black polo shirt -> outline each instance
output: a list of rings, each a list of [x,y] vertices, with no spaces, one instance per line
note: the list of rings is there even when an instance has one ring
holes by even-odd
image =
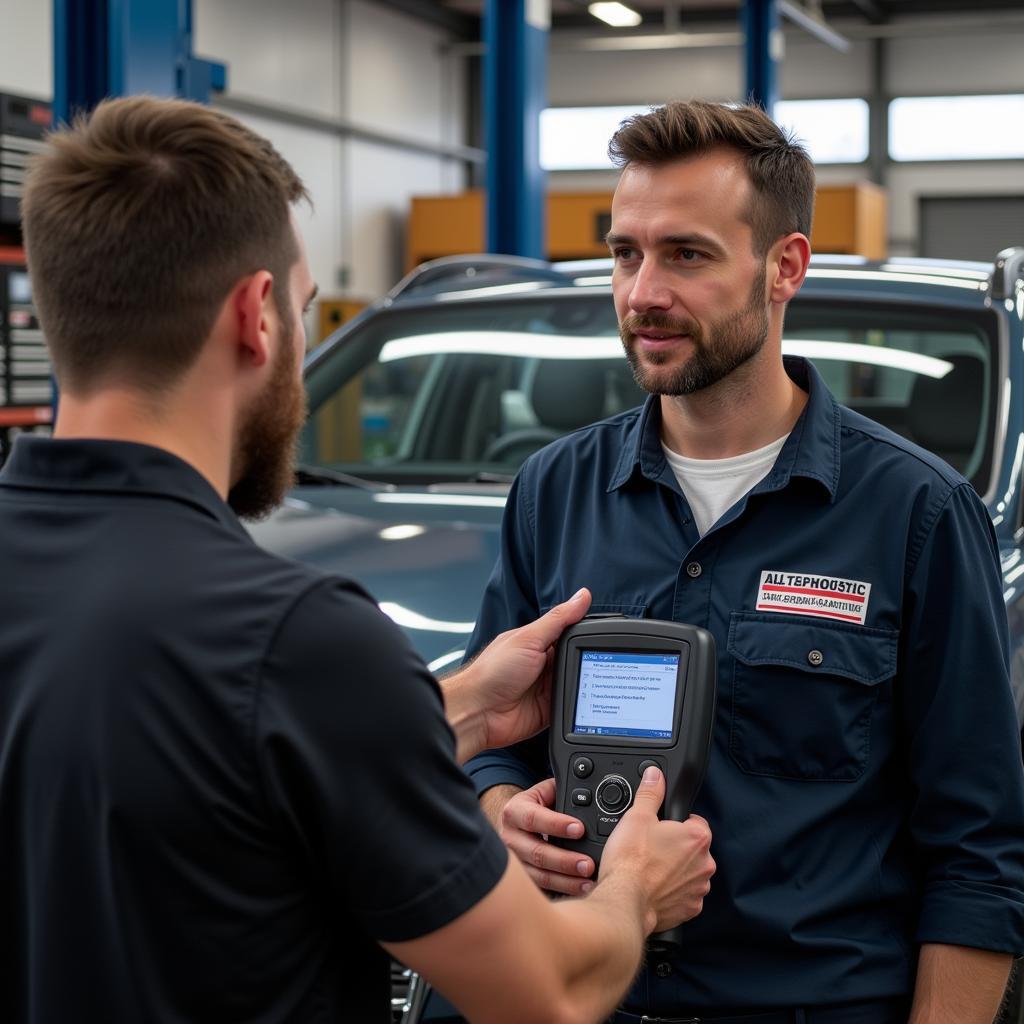
[[[461,915],[492,889],[504,870],[507,853],[478,811],[472,787],[457,765],[438,686],[403,636],[355,584],[273,556],[256,546],[223,501],[192,467],[164,451],[131,443],[20,438],[0,477],[0,1019],[13,1022],[387,1022],[388,960],[374,940],[404,940],[427,934]]]

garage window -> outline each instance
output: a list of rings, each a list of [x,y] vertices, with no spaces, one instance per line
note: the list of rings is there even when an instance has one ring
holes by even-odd
[[[547,171],[609,169],[613,166],[607,156],[608,142],[621,123],[629,117],[649,111],[652,105],[549,108],[541,112],[540,129],[540,159],[542,168]],[[858,163],[868,158],[869,118],[867,101],[858,98],[779,101],[775,106],[775,120],[796,136],[807,148],[815,164]]]
[[[894,161],[932,161],[1018,159],[1024,158],[1024,133],[1020,130],[1024,120],[1024,94],[999,95],[905,97],[893,99],[889,108],[889,154]]]

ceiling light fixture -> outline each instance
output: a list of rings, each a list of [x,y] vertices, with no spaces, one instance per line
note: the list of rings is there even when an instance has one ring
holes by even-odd
[[[614,27],[635,27],[641,23],[642,18],[639,13],[623,4],[618,2],[595,2],[588,5],[588,12],[595,17]]]

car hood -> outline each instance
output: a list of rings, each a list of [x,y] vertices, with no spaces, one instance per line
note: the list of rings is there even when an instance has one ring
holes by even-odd
[[[266,521],[248,526],[256,542],[270,551],[356,580],[372,594],[384,611],[406,631],[419,653],[436,671],[459,660],[473,626],[486,582],[497,558],[499,529],[507,488],[491,485],[450,487],[401,488],[389,491],[371,491],[345,486],[301,487],[291,491],[283,506]]]

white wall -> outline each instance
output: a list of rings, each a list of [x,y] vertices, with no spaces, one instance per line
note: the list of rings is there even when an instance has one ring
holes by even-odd
[[[194,0],[194,46],[196,54],[227,63],[229,94],[435,144],[462,144],[465,138],[464,60],[443,53],[444,32],[365,0]],[[299,212],[313,270],[324,294],[371,299],[383,293],[401,276],[404,265],[404,223],[411,195],[461,190],[467,181],[462,164],[442,158],[344,138],[270,118],[236,114],[271,140],[305,180],[315,202],[313,213]],[[0,90],[47,99],[52,96],[52,0],[0,0]]]
[[[228,93],[434,144],[461,143],[464,138],[462,64],[442,52],[445,34],[413,19],[359,0],[195,0],[195,52],[228,63]],[[303,222],[312,268],[324,295],[343,295],[370,300],[385,292],[401,275],[404,263],[404,223],[410,195],[462,189],[465,180],[460,165],[441,158],[355,140],[246,114],[238,116],[269,137],[304,178],[314,200],[314,213]]]
[[[464,59],[443,53],[444,32],[367,0],[194,0],[196,52],[229,64],[229,93],[434,143],[463,143],[467,135]],[[382,293],[402,274],[404,226],[410,196],[460,190],[466,183],[465,167],[455,162],[247,115],[244,119],[271,138],[309,184],[316,210],[303,217],[312,266],[324,293],[370,299]],[[739,99],[743,92],[743,53],[739,46],[631,52],[551,52],[548,101],[553,105],[661,102],[668,98]],[[963,31],[895,38],[886,42],[886,90],[892,95],[1020,90],[1024,24],[983,32],[965,26]],[[889,172],[890,234],[894,251],[911,251],[917,232],[917,198],[930,194],[1020,193],[1024,161],[982,164],[892,165]],[[52,92],[51,0],[0,0],[0,90],[47,98]],[[872,84],[871,44],[857,40],[849,54],[841,54],[789,27],[780,85],[784,98],[867,95]],[[603,190],[615,185],[612,172],[550,174],[552,188]],[[867,168],[821,168],[822,182],[841,183],[868,176]]]
[[[48,0],[0,0],[0,91],[47,100],[52,96],[52,2]]]
[[[349,0],[346,11],[349,34],[345,72],[346,116],[354,123],[433,144],[462,144],[465,137],[464,112],[464,62],[441,51],[445,33],[364,0]],[[346,231],[354,243],[348,261],[350,293],[373,298],[396,281],[404,268],[405,227],[411,196],[462,190],[466,180],[462,167],[455,162],[353,139],[346,143]]]

